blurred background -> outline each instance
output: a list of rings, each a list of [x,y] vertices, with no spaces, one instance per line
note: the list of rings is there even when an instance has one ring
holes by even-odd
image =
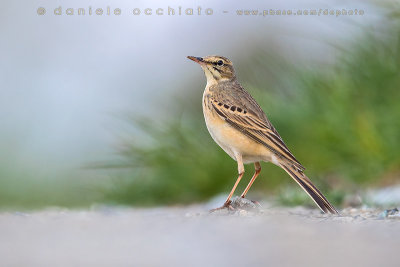
[[[306,173],[333,203],[341,207],[354,204],[377,205],[383,201],[400,202],[400,133],[400,8],[398,1],[356,1],[352,3],[331,0],[278,2],[186,1],[83,1],[6,1],[0,10],[1,57],[0,64],[0,209],[26,209],[53,206],[84,207],[96,204],[120,204],[141,206],[162,205],[180,205],[207,201],[215,196],[228,194],[236,178],[237,165],[213,142],[205,126],[200,100],[206,83],[201,67],[188,60],[186,56],[224,55],[234,61],[239,81],[255,97],[296,157],[306,168]],[[249,198],[258,199],[272,198],[284,205],[313,204],[306,195],[283,170],[264,162],[262,172],[249,194]],[[252,15],[238,12],[271,10],[334,10],[335,15]],[[253,172],[253,165],[248,165],[239,192],[245,187]],[[363,10],[364,15],[335,14],[343,10]],[[180,6],[182,10],[193,7],[194,15],[177,14]],[[88,14],[90,8],[103,10],[103,15]],[[145,8],[152,8],[153,15],[144,15]],[[157,8],[163,8],[164,15],[153,14]],[[78,15],[78,8],[85,9],[86,15]],[[167,15],[168,8],[174,9],[176,15]],[[135,8],[142,12],[138,15],[132,14]],[[201,15],[196,15],[199,5],[202,9]],[[212,15],[205,15],[207,9],[212,10]],[[120,9],[120,15],[114,15],[115,9]]]

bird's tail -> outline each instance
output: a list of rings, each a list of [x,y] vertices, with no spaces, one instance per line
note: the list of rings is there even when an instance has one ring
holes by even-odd
[[[312,183],[310,179],[300,170],[299,170],[294,166],[287,164],[281,163],[280,166],[299,184],[302,188],[313,200],[319,207],[323,212],[328,213],[328,212],[332,214],[339,214],[337,210],[335,208],[325,197]]]

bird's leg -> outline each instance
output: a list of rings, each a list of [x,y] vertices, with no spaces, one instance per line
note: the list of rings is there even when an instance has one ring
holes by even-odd
[[[231,198],[233,195],[235,191],[235,190],[244,174],[244,166],[242,161],[242,157],[239,153],[238,155],[236,155],[235,154],[238,165],[238,169],[239,175],[230,193],[223,206],[222,207],[210,210],[210,212],[215,212],[213,211],[219,210],[225,208],[232,209],[234,208],[230,205],[231,203]]]
[[[234,192],[242,177],[244,173],[243,171],[242,173],[240,173],[229,195],[226,201],[225,202],[221,207],[210,210],[210,212],[212,212],[226,208],[231,209],[229,210],[234,210],[234,209],[231,205],[231,200],[230,200]]]
[[[249,183],[243,192],[241,196],[242,198],[246,198],[245,197],[250,188],[254,182],[256,178],[257,178],[261,171],[261,166],[259,162],[256,162],[254,163],[255,167],[255,172]]]
[[[231,201],[232,200],[230,200],[233,195],[236,188],[240,181],[243,176],[244,172],[240,173],[230,193],[228,197],[223,206],[224,207],[228,207],[230,205]]]
[[[242,155],[238,154],[235,155],[237,161],[238,167],[238,171],[239,175],[228,197],[223,206],[229,206],[231,202],[231,200],[230,200],[233,195],[236,188],[240,181],[243,176],[244,172],[244,167],[242,159]]]

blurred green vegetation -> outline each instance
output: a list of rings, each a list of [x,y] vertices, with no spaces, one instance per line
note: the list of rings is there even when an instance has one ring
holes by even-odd
[[[86,207],[92,204],[103,200],[103,193],[100,189],[109,183],[109,179],[99,179],[99,176],[93,174],[94,170],[84,170],[86,169],[75,170],[52,163],[48,164],[38,156],[38,160],[33,160],[29,158],[24,158],[24,155],[19,153],[14,149],[15,143],[13,139],[8,147],[4,147],[0,154],[1,161],[0,166],[0,210],[22,210],[37,209],[45,207]]]
[[[0,172],[0,209],[20,209],[24,210],[29,209],[36,209],[46,207],[82,207],[91,205],[94,202],[99,201],[102,197],[99,191],[93,188],[100,186],[98,182],[88,182],[84,179],[74,179],[74,175],[65,173],[60,176],[59,174],[52,176],[44,176],[26,171],[19,170],[17,174],[14,170],[7,170],[3,167]]]
[[[394,23],[385,34],[370,34],[368,30],[349,47],[342,49],[335,63],[315,66],[294,66],[290,61],[266,49],[257,47],[252,55],[235,63],[239,80],[246,89],[255,97],[296,157],[306,168],[306,173],[335,204],[340,204],[345,194],[369,186],[377,186],[395,182],[400,173],[400,25]],[[106,193],[106,200],[111,202],[144,205],[186,203],[206,200],[220,193],[227,193],[232,187],[237,175],[237,164],[214,143],[206,129],[201,108],[201,99],[206,80],[200,69],[195,74],[200,78],[186,84],[179,97],[170,99],[172,106],[162,117],[136,118],[131,122],[143,132],[133,141],[126,142],[120,151],[121,161],[110,165],[126,169]],[[308,198],[283,170],[271,164],[262,163],[263,171],[251,190],[250,195],[259,192],[264,197],[273,193],[280,193],[280,200],[286,204],[295,204]],[[253,165],[247,165],[245,176],[236,193],[244,189],[253,172]],[[284,193],[294,186],[302,196]]]

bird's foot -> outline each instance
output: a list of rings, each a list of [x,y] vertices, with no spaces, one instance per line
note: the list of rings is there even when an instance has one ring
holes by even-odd
[[[216,211],[226,209],[232,211],[236,209],[231,205],[232,201],[230,200],[226,202],[225,202],[223,206],[216,208],[210,210],[210,213],[212,213]]]
[[[261,205],[258,201],[254,200],[250,200],[255,206],[261,208],[262,206]]]
[[[260,212],[261,204],[257,201],[249,200],[242,197],[234,197],[229,202],[225,202],[223,206],[210,210],[210,214],[216,211],[225,210],[229,211],[230,212],[242,211],[242,210],[246,211],[255,212]]]

